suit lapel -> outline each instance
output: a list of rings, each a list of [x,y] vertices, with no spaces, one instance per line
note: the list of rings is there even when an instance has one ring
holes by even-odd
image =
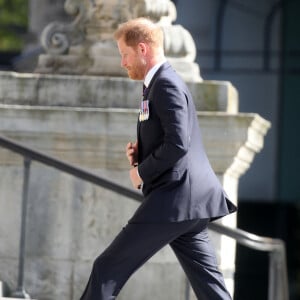
[[[161,65],[161,66],[154,75],[150,82],[148,87],[146,89],[143,98],[143,100],[151,100],[147,98],[149,97],[148,96],[154,83],[161,73],[164,70],[172,66],[167,62],[166,62]],[[140,137],[140,127],[141,121],[140,123],[139,118],[138,116],[137,127],[137,138],[139,141]]]

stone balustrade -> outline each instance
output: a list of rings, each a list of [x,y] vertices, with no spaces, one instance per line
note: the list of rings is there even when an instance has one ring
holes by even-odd
[[[68,75],[26,74],[0,72],[0,133],[56,157],[81,166],[124,185],[129,186],[128,165],[124,150],[127,141],[135,139],[137,112],[140,96],[141,84],[125,78]],[[33,297],[40,299],[77,299],[85,285],[93,260],[109,243],[127,221],[138,206],[136,202],[37,163],[33,163],[31,168],[26,249],[25,282],[27,292]],[[238,93],[229,82],[203,81],[188,83],[195,100],[204,143],[212,165],[229,196],[237,203],[237,190],[239,177],[249,168],[256,153],[262,149],[264,137],[271,124],[258,115],[238,112]],[[21,157],[0,148],[0,277],[14,290],[17,280],[20,210],[23,174],[23,163]],[[155,256],[131,278],[118,299],[182,299],[185,292],[185,277],[175,257],[168,247]],[[233,294],[235,242],[227,238],[212,234],[221,268],[225,275],[227,285]],[[236,214],[224,218],[219,222],[235,228]],[[172,285],[172,289],[164,288]]]

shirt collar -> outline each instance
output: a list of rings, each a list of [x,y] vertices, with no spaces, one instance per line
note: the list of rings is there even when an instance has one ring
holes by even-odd
[[[144,78],[144,83],[146,87],[148,87],[153,77],[157,71],[161,66],[161,65],[165,63],[166,60],[164,60],[160,62],[155,65],[150,69],[146,75],[145,80]]]

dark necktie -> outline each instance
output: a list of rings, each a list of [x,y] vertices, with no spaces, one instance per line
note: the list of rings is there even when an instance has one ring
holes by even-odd
[[[145,97],[145,95],[147,91],[147,86],[146,88],[145,84],[143,84],[143,100]]]

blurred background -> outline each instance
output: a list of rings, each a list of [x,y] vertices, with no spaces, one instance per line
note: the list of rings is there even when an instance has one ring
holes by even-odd
[[[300,143],[299,139],[300,133],[300,24],[300,0],[172,0],[177,8],[177,23],[183,25],[193,36],[197,49],[197,60],[203,80],[223,80],[232,82],[239,92],[239,111],[257,113],[272,123],[272,127],[266,136],[263,150],[257,155],[249,170],[239,180],[239,200],[238,227],[262,236],[268,236],[282,239],[286,242],[290,295],[291,300],[300,299]],[[64,13],[64,0],[0,0],[0,70],[23,72],[32,72],[36,65],[38,55],[43,52],[39,40],[41,32],[47,24],[53,21],[69,22],[69,16]],[[268,255],[238,246],[236,259],[235,300],[267,300]]]

